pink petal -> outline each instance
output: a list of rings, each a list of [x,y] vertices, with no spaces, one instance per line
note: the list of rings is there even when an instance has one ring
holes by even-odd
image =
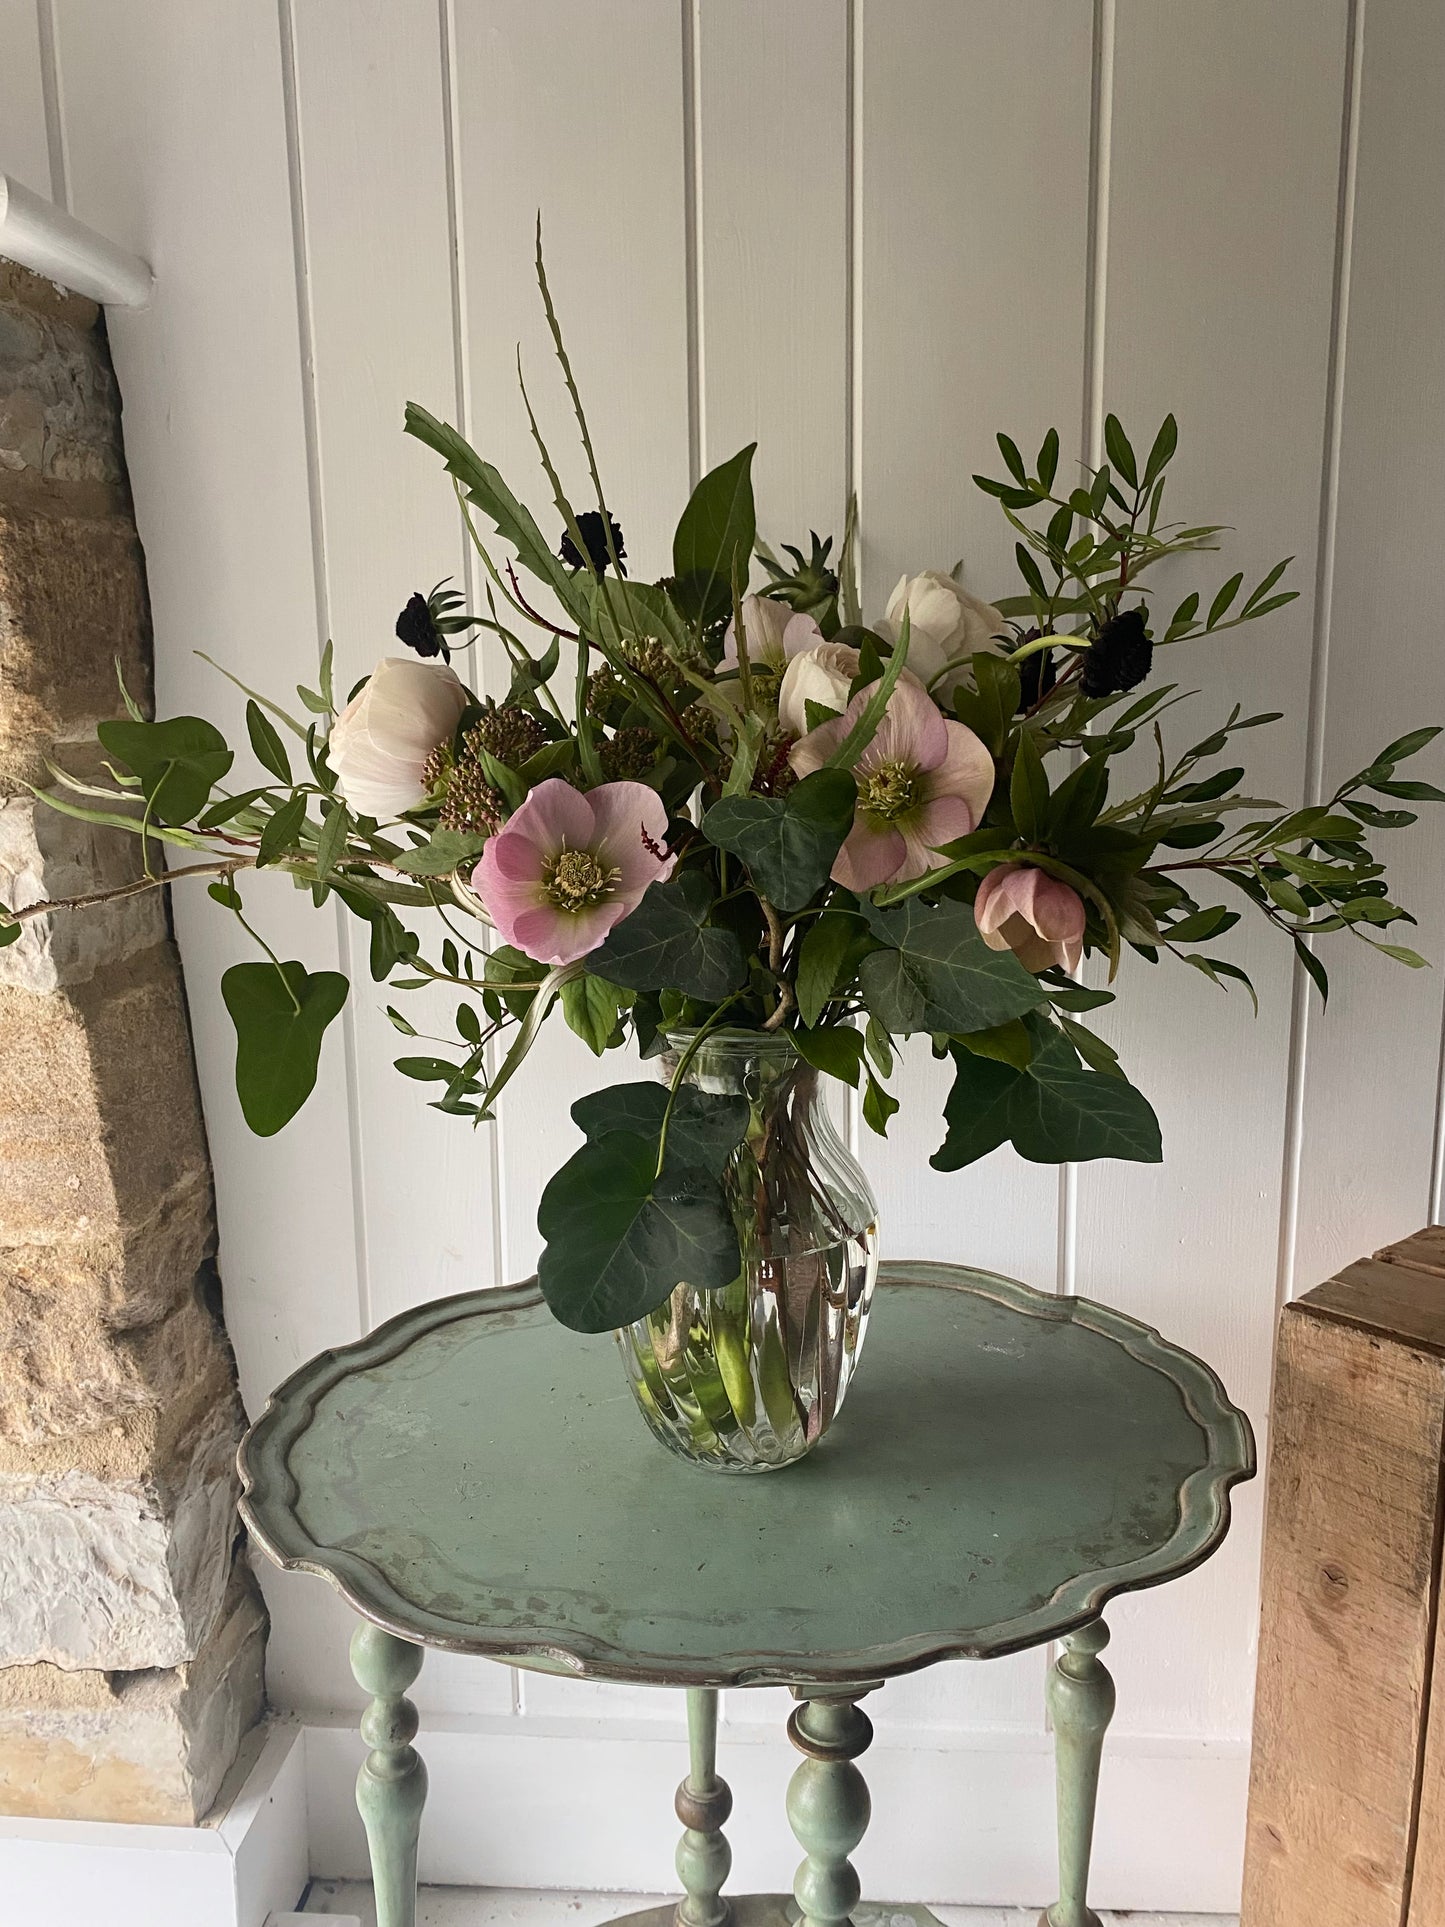
[[[594,816],[594,829],[589,846],[603,863],[620,871],[620,891],[633,894],[630,909],[650,883],[671,874],[676,858],[666,855],[659,857],[648,846],[647,838],[658,850],[665,850],[668,825],[667,809],[655,790],[637,781],[618,781],[601,785],[586,794]]]
[[[859,768],[872,768],[883,762],[897,762],[914,769],[930,770],[943,761],[948,748],[943,715],[922,689],[900,680],[894,689],[878,729],[870,745],[859,760]]]
[[[806,613],[798,612],[793,615],[784,627],[782,639],[784,660],[815,647],[824,640],[816,619]]]
[[[563,848],[590,849],[593,841],[594,815],[592,801],[562,779],[554,777],[544,781],[532,789],[518,810],[509,818],[507,828],[530,838],[546,857],[554,856]]]
[[[975,827],[975,820],[967,803],[960,797],[943,795],[935,797],[912,810],[897,822],[897,827],[903,836],[907,852],[904,862],[896,874],[898,881],[912,880],[938,867],[948,860],[937,853],[941,846],[969,833]]]
[[[503,839],[495,836],[489,842],[472,876],[472,884],[497,930],[508,943],[519,943],[516,931],[519,919],[531,914],[544,904],[543,883],[539,873],[528,877],[509,877],[501,873],[496,854],[497,846]]]
[[[993,791],[996,775],[993,758],[982,740],[968,726],[952,721],[944,721],[946,740],[941,758],[930,769],[926,792],[930,797],[947,794],[962,798],[968,805],[972,817],[971,830],[981,820]]]
[[[799,739],[789,752],[789,764],[800,778],[825,766],[832,755],[854,725],[864,700],[860,691],[860,697],[854,698],[842,716],[825,722]]]
[[[508,939],[536,961],[552,965],[571,963],[595,950],[632,906],[620,898],[613,898],[576,912],[565,912],[550,904],[529,910],[517,918]]]
[[[857,894],[872,889],[894,877],[906,855],[906,841],[898,829],[860,812],[832,867],[832,880]]]
[[[545,856],[541,848],[528,836],[508,828],[491,837],[484,849],[480,868],[503,883],[540,884]]]
[[[1010,915],[1019,913],[1020,905],[1016,892],[1020,882],[1026,875],[1039,873],[1016,865],[1000,865],[989,871],[980,884],[974,903],[975,921],[981,933],[990,941]],[[990,944],[995,948],[1006,948],[1006,943]]]

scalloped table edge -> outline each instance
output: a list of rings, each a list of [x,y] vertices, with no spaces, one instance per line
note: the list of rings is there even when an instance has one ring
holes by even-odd
[[[515,1628],[486,1632],[429,1614],[399,1596],[375,1567],[355,1554],[314,1544],[294,1514],[298,1491],[289,1466],[289,1451],[311,1422],[320,1399],[345,1377],[387,1362],[418,1338],[482,1311],[492,1315],[532,1309],[543,1302],[534,1279],[509,1287],[459,1295],[405,1310],[356,1342],[315,1354],[277,1387],[239,1445],[240,1515],[256,1544],[278,1568],[312,1573],[328,1582],[361,1616],[413,1644],[576,1677],[617,1682],[721,1689],[755,1685],[844,1686],[907,1674],[942,1660],[996,1658],[1062,1637],[1097,1617],[1111,1598],[1173,1580],[1204,1564],[1226,1536],[1231,1520],[1230,1492],[1257,1472],[1254,1432],[1213,1369],[1145,1324],[1095,1300],[1052,1296],[995,1273],[943,1264],[897,1260],[880,1266],[879,1285],[954,1289],[961,1270],[995,1300],[1029,1316],[1072,1322],[1116,1340],[1127,1354],[1169,1377],[1208,1442],[1209,1457],[1179,1487],[1179,1525],[1169,1541],[1130,1564],[1082,1574],[1064,1583],[1040,1608],[990,1629],[987,1638],[939,1631],[859,1652],[820,1655],[804,1669],[797,1655],[754,1653],[703,1670],[664,1655],[643,1662],[608,1643],[579,1634],[518,1637]],[[262,1503],[273,1523],[269,1529],[257,1515]]]

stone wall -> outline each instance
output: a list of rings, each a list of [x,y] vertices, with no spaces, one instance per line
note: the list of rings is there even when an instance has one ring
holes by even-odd
[[[211,1184],[179,966],[159,891],[27,923],[21,940],[0,951],[0,1813],[188,1824],[202,1816],[262,1707],[263,1608],[236,1541],[234,1450],[242,1421],[230,1351],[218,1318]],[[131,880],[140,874],[136,840],[67,818],[35,802],[24,786],[49,784],[52,759],[81,774],[97,765],[83,746],[99,720],[122,713],[116,666],[137,702],[150,706],[151,654],[144,562],[126,490],[118,399],[97,309],[0,261],[0,897],[15,906]]]

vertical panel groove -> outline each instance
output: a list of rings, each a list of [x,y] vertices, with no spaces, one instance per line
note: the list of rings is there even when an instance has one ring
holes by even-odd
[[[469,442],[473,436],[473,414],[469,358],[465,236],[462,206],[458,129],[459,115],[455,53],[455,0],[438,0],[438,28],[446,183],[448,241],[454,373],[454,403],[459,431]],[[502,1121],[499,1115],[486,1127],[490,1193],[493,1203],[491,1231],[491,1283],[505,1284],[504,1214],[501,1207],[503,1161],[501,1143]],[[463,540],[463,590],[468,608],[480,605],[480,587],[477,559],[470,540]],[[468,644],[473,686],[485,689],[486,679],[475,644]],[[495,1075],[502,1054],[496,1041],[488,1048],[488,1074]],[[517,1711],[517,1683],[513,1672],[513,1703]],[[483,945],[490,949],[491,932],[484,934]]]
[[[703,232],[702,97],[701,70],[701,0],[681,0],[681,30],[687,358],[688,449],[690,485],[695,487],[708,460],[705,411],[702,236]]]
[[[1349,0],[1342,108],[1333,290],[1327,373],[1305,756],[1305,802],[1318,802],[1324,787],[1324,744],[1338,505],[1348,313],[1359,136],[1359,102],[1366,0]],[[1277,1309],[1293,1295],[1297,1247],[1310,1015],[1310,984],[1303,967],[1296,961],[1292,978],[1276,1296]]]
[[[1116,0],[1094,0],[1091,69],[1088,226],[1081,407],[1081,446],[1085,462],[1095,466],[1103,459],[1103,389],[1108,257],[1108,224],[1112,130]],[[1061,1165],[1058,1176],[1058,1237],[1055,1291],[1064,1297],[1078,1294],[1078,1166]]]
[[[318,658],[330,634],[330,602],[326,557],[326,537],[315,372],[315,343],[301,158],[293,0],[278,0],[281,71],[294,266]],[[347,1097],[352,1216],[357,1272],[358,1315],[364,1333],[373,1323],[364,1204],[364,1160],[354,995],[348,997],[341,1020]],[[340,966],[353,982],[355,974],[348,914],[338,898],[334,905]]]
[[[863,0],[848,0],[845,61],[846,107],[845,160],[847,175],[845,258],[845,296],[847,311],[845,338],[845,469],[848,490],[859,506],[859,533],[855,535],[855,570],[862,595],[861,545],[863,372],[862,365],[862,203],[861,180],[862,152],[862,96],[861,41]]]
[[[56,0],[36,0],[38,37],[46,135],[50,172],[50,198],[58,206],[70,212],[69,167],[61,79],[58,58],[58,40],[54,7]]]

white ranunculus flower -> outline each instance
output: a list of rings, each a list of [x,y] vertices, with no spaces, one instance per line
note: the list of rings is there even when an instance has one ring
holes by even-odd
[[[860,658],[858,650],[836,642],[824,642],[791,658],[783,676],[778,695],[779,720],[785,731],[800,737],[809,730],[806,704],[813,702],[840,714],[847,706],[851,684],[859,672]]]
[[[998,609],[963,589],[951,576],[937,571],[926,571],[914,576],[902,575],[891,597],[881,627],[891,640],[897,641],[905,609],[910,619],[909,664],[939,702],[948,703],[966,668],[966,658],[977,652],[995,647],[995,639],[1006,631],[1005,621]]]
[[[786,732],[800,737],[808,732],[807,705],[810,701],[840,713],[848,706],[851,686],[860,671],[860,651],[837,641],[823,642],[791,658],[779,687],[778,710],[780,723]],[[922,689],[921,680],[905,667],[899,679]]]
[[[389,821],[421,801],[426,792],[422,771],[431,752],[453,732],[468,701],[465,689],[449,666],[433,662],[390,657],[383,659],[334,723],[328,742],[328,757],[346,802],[359,814]]]
[[[818,624],[812,616],[794,610],[786,603],[765,595],[749,595],[743,599],[741,606],[744,629],[747,637],[749,662],[782,674],[787,661],[822,639]],[[728,623],[719,667],[721,671],[735,670],[739,664],[735,620]]]

